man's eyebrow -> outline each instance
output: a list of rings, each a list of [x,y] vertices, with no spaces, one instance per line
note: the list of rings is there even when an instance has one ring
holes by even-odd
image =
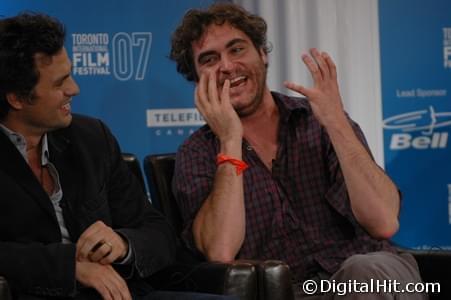
[[[226,48],[230,48],[234,46],[235,44],[240,43],[246,43],[248,42],[244,39],[240,38],[236,38],[231,40],[226,44]],[[203,58],[210,55],[216,54],[217,52],[213,50],[208,50],[210,51],[206,51],[200,54],[197,59],[198,63],[200,63]]]
[[[197,59],[198,63],[200,63],[204,57],[211,55],[218,53],[217,52],[213,50],[208,50],[210,51],[206,51],[200,54]]]
[[[226,48],[229,48],[233,46],[238,43],[247,43],[247,41],[243,39],[239,38],[234,38],[236,39],[233,39],[226,44]]]

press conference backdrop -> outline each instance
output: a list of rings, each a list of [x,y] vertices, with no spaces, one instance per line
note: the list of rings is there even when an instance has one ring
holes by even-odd
[[[127,1],[123,0],[71,1],[1,0],[0,5],[0,16],[11,16],[24,9],[43,12],[59,18],[67,27],[66,47],[73,62],[73,75],[81,87],[81,94],[73,99],[72,111],[98,117],[107,123],[117,137],[123,150],[135,153],[142,159],[147,153],[173,152],[184,139],[204,122],[193,106],[193,86],[176,73],[175,66],[168,58],[170,46],[170,35],[188,8],[209,5],[213,0],[178,0],[155,1],[139,0]],[[430,248],[434,247],[451,248],[451,155],[449,143],[449,133],[451,126],[451,103],[449,94],[451,86],[451,2],[447,0],[380,0],[379,5],[385,160],[387,170],[403,192],[400,233],[395,236],[395,241],[405,246]]]
[[[70,1],[0,0],[0,16],[12,16],[23,10],[42,12],[58,18],[66,25],[67,33],[66,48],[73,63],[73,75],[81,90],[80,95],[73,98],[72,111],[97,117],[106,122],[118,139],[123,151],[135,153],[142,159],[146,154],[155,153],[173,152],[184,139],[204,122],[194,107],[193,98],[194,86],[177,73],[175,65],[168,57],[170,49],[170,37],[186,10],[193,7],[207,6],[213,1],[199,0],[171,0],[159,1],[137,0],[130,1],[120,0],[100,0],[92,1],[84,0]]]
[[[400,219],[401,227],[394,240],[402,245],[420,248],[451,248],[451,150],[450,146],[451,108],[451,1],[447,0],[426,1],[422,0],[379,0],[381,62],[384,132],[384,146],[386,169],[401,189],[404,197]]]

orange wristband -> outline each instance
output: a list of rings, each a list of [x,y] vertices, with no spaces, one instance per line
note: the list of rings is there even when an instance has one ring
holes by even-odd
[[[249,167],[248,164],[241,160],[235,159],[231,157],[221,153],[220,152],[217,156],[216,164],[219,166],[219,165],[224,163],[226,162],[230,163],[234,165],[236,169],[236,174],[239,175],[245,170]]]

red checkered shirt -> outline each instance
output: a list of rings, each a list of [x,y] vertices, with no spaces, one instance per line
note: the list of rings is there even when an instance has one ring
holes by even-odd
[[[322,270],[332,274],[346,258],[354,254],[385,250],[395,252],[389,241],[379,241],[372,238],[357,222],[352,213],[343,175],[335,152],[327,133],[314,116],[307,99],[290,97],[273,92],[272,94],[279,109],[280,123],[278,136],[279,148],[271,171],[269,171],[249,144],[243,139],[243,160],[250,166],[244,173],[244,190],[246,221],[245,239],[237,257],[241,259],[278,259],[288,263],[294,275],[294,280],[304,280]],[[203,202],[211,191],[216,171],[216,156],[219,151],[219,141],[207,125],[194,133],[180,148],[177,154],[173,190],[182,215],[184,224],[183,239],[191,249],[195,251],[192,232],[192,223]],[[360,141],[368,148],[362,132],[356,122],[350,121]]]

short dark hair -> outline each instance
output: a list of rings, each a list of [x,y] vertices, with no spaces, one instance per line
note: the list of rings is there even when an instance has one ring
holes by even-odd
[[[39,79],[39,73],[35,61],[35,54],[40,53],[50,57],[55,55],[63,48],[65,36],[65,29],[63,24],[53,17],[38,13],[26,12],[13,17],[5,18],[0,20],[0,120],[6,116],[11,108],[6,98],[7,93],[14,93],[20,97],[30,100],[33,96],[34,88]]]
[[[186,12],[181,23],[172,35],[172,45],[170,58],[176,62],[178,72],[182,74],[187,80],[191,81],[198,80],[198,76],[195,70],[194,60],[192,48],[192,43],[199,40],[209,25],[213,24],[220,25],[227,23],[243,32],[249,37],[256,49],[261,49],[266,53],[270,52],[270,47],[267,42],[267,25],[264,19],[259,16],[250,13],[240,6],[232,3],[215,3],[205,10],[197,9],[192,9]]]

